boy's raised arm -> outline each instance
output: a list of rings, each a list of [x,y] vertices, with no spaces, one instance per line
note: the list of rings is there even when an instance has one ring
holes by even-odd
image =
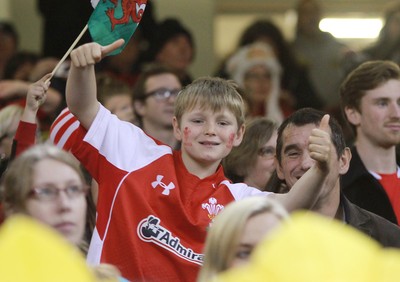
[[[331,140],[329,122],[330,115],[325,115],[321,120],[319,128],[313,129],[313,130],[309,138],[309,149],[310,157],[316,161],[314,165],[295,183],[288,193],[284,194],[274,194],[274,198],[278,199],[290,212],[297,209],[308,209],[312,208],[325,184],[326,185],[332,185],[327,181],[327,177],[330,172],[335,171],[332,167],[335,163],[333,158],[337,157],[334,146]]]
[[[103,46],[96,43],[91,43],[85,44],[72,51],[70,56],[72,61],[66,88],[66,101],[70,110],[78,119],[83,126],[87,129],[90,127],[99,109],[96,92],[96,82],[94,65],[109,53],[120,47],[125,42],[122,38],[109,45]]]

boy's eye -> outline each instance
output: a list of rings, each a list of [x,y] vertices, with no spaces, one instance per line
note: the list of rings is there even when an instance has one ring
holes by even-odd
[[[229,125],[229,123],[225,121],[221,121],[217,123],[221,125],[224,126]]]

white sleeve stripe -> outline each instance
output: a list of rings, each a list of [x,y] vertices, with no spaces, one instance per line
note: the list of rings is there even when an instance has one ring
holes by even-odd
[[[80,124],[79,121],[75,121],[64,133],[59,142],[55,145],[60,148],[64,148],[65,144],[69,139],[72,134],[72,133],[76,131]]]
[[[63,118],[55,121],[55,125],[52,130],[50,134],[50,139],[54,142],[55,137],[62,127],[70,120],[74,118],[74,116],[70,113]]]

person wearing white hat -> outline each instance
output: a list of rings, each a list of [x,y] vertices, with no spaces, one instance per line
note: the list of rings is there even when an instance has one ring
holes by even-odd
[[[265,43],[257,43],[248,45],[238,50],[229,60],[227,64],[227,69],[232,79],[244,90],[245,94],[249,95],[250,103],[249,116],[265,116],[273,120],[279,124],[283,121],[284,115],[279,102],[281,94],[280,82],[281,74],[281,67],[271,46]]]

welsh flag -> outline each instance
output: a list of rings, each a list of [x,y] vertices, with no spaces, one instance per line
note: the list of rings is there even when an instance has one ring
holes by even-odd
[[[147,0],[91,0],[92,5],[95,9],[88,22],[89,31],[94,42],[96,42],[103,46],[108,45],[119,39],[123,38],[125,40],[125,44],[118,49],[108,55],[115,55],[121,52],[135,31],[143,15],[146,6]]]

